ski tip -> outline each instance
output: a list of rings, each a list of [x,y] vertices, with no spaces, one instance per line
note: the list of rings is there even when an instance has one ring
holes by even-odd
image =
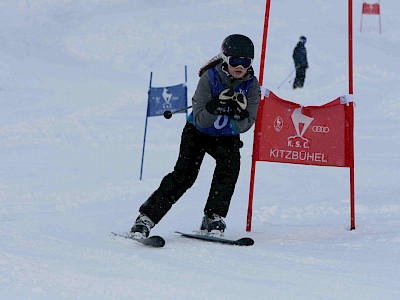
[[[162,237],[158,236],[152,236],[147,239],[151,240],[154,245],[154,246],[159,247],[163,247],[165,245],[165,241]]]
[[[244,238],[242,238],[238,240],[237,239],[238,245],[246,246],[250,246],[254,245],[254,240],[250,238],[246,237]]]

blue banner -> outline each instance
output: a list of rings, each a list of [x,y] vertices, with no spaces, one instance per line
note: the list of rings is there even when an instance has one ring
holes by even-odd
[[[154,116],[158,116],[163,115],[164,111],[168,110],[173,111],[187,107],[187,87],[186,82],[182,84],[168,87],[163,87],[155,88],[151,87],[149,91],[148,107],[147,116],[149,117]],[[182,113],[186,113],[184,110]]]

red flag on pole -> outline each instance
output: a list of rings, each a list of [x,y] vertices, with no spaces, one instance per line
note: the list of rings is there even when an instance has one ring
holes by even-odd
[[[347,97],[341,97],[321,106],[313,106],[303,107],[299,104],[281,99],[271,92],[268,92],[266,98],[260,102],[257,119],[263,121],[256,123],[253,153],[253,158],[258,161],[265,161],[298,164],[345,167],[350,167],[351,161],[351,154],[347,142],[349,138],[348,122],[346,113]]]
[[[379,17],[379,30],[381,35],[381,23],[380,4],[380,0],[379,1],[378,3],[371,4],[364,2],[362,4],[361,18],[360,25],[360,32],[362,32],[363,16],[364,14],[371,15],[378,15]]]
[[[379,15],[380,13],[380,7],[379,3],[369,4],[364,2],[362,8],[362,14],[375,14]]]
[[[260,102],[255,125],[253,148],[252,167],[246,230],[251,232],[252,207],[254,188],[255,166],[256,161],[263,161],[298,164],[325,166],[350,167],[351,207],[351,229],[355,229],[354,212],[354,149],[353,145],[354,115],[352,94],[340,97],[321,106],[303,106],[280,98],[270,91],[266,89],[265,96]]]
[[[350,167],[350,198],[351,230],[355,229],[355,223],[354,146],[354,106],[352,101],[353,89],[352,6],[352,0],[348,0],[348,30],[349,74],[349,95],[338,98],[324,105],[304,107],[298,104],[278,98],[273,92],[267,91],[266,98],[261,100],[255,125],[249,195],[246,231],[251,231],[252,210],[253,202],[256,161],[258,160],[293,163],[328,166]],[[270,5],[270,0],[266,0],[266,6],[260,70],[260,86],[263,82],[263,78]]]

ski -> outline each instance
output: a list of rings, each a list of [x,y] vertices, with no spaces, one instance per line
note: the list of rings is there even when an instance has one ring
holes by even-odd
[[[254,244],[254,240],[248,237],[241,238],[237,240],[235,240],[223,238],[213,236],[197,234],[184,233],[177,231],[174,232],[177,233],[183,236],[183,237],[197,239],[205,241],[213,242],[232,245],[245,246],[250,246]]]
[[[147,238],[137,238],[131,237],[126,234],[120,234],[112,232],[110,233],[114,235],[115,236],[124,237],[124,238],[132,240],[138,242],[147,246],[154,247],[162,247],[165,245],[165,241],[162,237],[158,236],[151,236]]]

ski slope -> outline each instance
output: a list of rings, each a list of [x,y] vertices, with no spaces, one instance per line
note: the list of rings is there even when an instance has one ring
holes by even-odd
[[[184,82],[184,69],[187,64],[189,104],[197,84],[199,68],[218,52],[223,38],[232,33],[245,34],[253,40],[256,50],[254,68],[258,76],[266,0],[149,0],[1,0],[0,9],[0,299],[374,299],[400,299],[400,174],[400,104],[398,71],[400,67],[400,4],[396,1],[381,1],[382,31],[380,36],[377,16],[364,16],[363,33],[359,31],[362,0],[354,0],[354,61],[356,230],[350,231],[350,212],[349,169],[330,168],[257,162],[252,233],[245,232],[253,136],[253,128],[241,136],[243,142],[241,172],[228,216],[226,236],[237,238],[248,236],[256,240],[253,247],[239,247],[207,243],[180,237],[174,231],[190,232],[199,228],[215,164],[211,158],[206,156],[195,184],[151,232],[166,239],[165,248],[151,249],[134,242],[111,237],[110,231],[127,232],[136,218],[139,207],[158,186],[163,176],[172,170],[178,155],[180,137],[185,121],[184,113],[175,115],[169,120],[159,117],[148,119],[143,181],[139,179],[150,72],[153,72],[153,86],[168,86]],[[305,105],[321,105],[348,93],[347,1],[295,0],[272,0],[263,85],[282,98]],[[300,35],[306,35],[309,66],[304,89],[292,90],[289,80],[277,88],[293,69],[292,52]]]

